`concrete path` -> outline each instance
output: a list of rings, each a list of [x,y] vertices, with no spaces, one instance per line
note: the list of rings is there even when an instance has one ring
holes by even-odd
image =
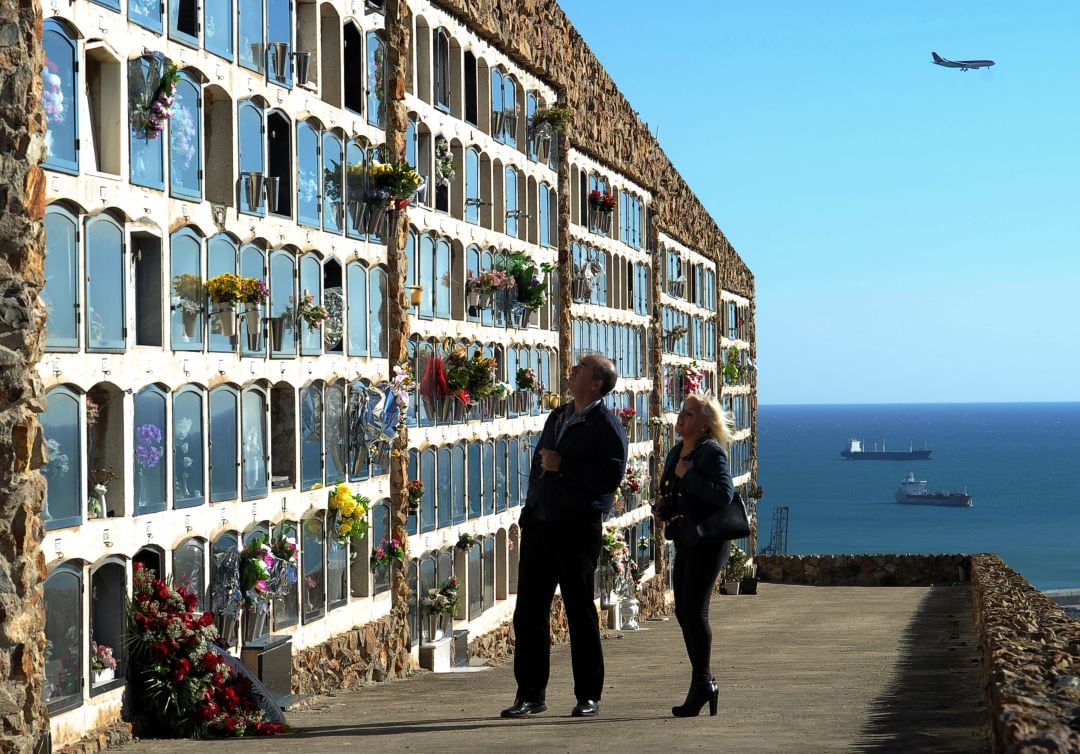
[[[989,752],[989,725],[981,685],[979,655],[967,587],[905,588],[821,587],[761,584],[757,596],[719,597],[713,602],[714,671],[721,688],[719,716],[672,719],[669,707],[682,702],[690,675],[679,628],[674,619],[643,622],[641,632],[610,633],[604,642],[607,682],[598,719],[570,718],[574,703],[567,645],[553,648],[549,711],[527,720],[502,720],[497,713],[515,697],[512,663],[473,672],[423,675],[316,699],[305,708],[288,714],[293,735],[228,741],[138,741],[121,749],[126,754],[188,752],[313,753],[379,751],[450,752],[640,752],[667,751],[782,752]]]

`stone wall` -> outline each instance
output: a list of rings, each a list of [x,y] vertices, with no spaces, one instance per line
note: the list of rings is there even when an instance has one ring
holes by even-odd
[[[413,665],[407,642],[407,630],[402,630],[403,618],[393,613],[387,617],[339,635],[319,645],[294,653],[292,660],[292,691],[296,694],[323,694],[334,690],[355,688],[393,678],[405,677],[413,671]]]
[[[434,3],[470,26],[477,34],[507,54],[517,64],[550,84],[559,94],[560,102],[571,108],[575,116],[564,137],[573,149],[579,150],[647,189],[655,197],[650,206],[654,223],[648,239],[653,245],[660,230],[686,245],[720,262],[720,284],[725,289],[753,299],[754,277],[636,113],[555,0],[434,0]]]
[[[1031,585],[995,555],[976,555],[971,558],[972,599],[976,623],[983,651],[983,671],[992,718],[995,752],[1080,752],[1080,621],[1069,618],[1055,602]]]
[[[780,556],[755,555],[754,560],[761,581],[828,586],[927,586],[935,584],[967,582],[970,570],[970,556],[961,554],[941,555],[891,555],[883,554],[861,555],[848,555]]]
[[[35,368],[43,353],[45,311],[38,298],[44,281],[44,176],[38,165],[42,156],[45,121],[41,105],[42,23],[40,4],[29,0],[0,0],[0,752],[32,752],[49,731],[43,693],[45,659],[43,585],[46,569],[41,547],[43,528],[41,521],[45,484],[38,470],[45,459],[42,438],[36,415],[43,408],[42,387]]]

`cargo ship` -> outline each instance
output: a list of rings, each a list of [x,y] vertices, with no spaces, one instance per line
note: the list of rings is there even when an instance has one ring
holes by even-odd
[[[931,450],[925,447],[925,442],[923,449],[915,449],[910,441],[908,451],[886,450],[883,439],[879,450],[877,443],[873,443],[873,449],[867,449],[863,439],[851,439],[849,446],[839,454],[847,460],[891,460],[895,461],[916,460],[930,460]]]
[[[971,507],[973,503],[973,496],[965,492],[928,491],[925,480],[916,480],[912,471],[901,483],[895,495],[896,501],[900,503],[926,505],[935,505],[953,507]]]

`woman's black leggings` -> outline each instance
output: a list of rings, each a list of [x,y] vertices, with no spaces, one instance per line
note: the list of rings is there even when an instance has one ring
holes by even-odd
[[[719,572],[727,562],[731,547],[729,542],[718,544],[701,543],[694,545],[686,545],[676,542],[676,551],[673,568],[673,584],[675,612],[682,631],[692,671],[691,684],[706,684],[711,678],[711,651],[712,633],[709,621],[710,598]]]

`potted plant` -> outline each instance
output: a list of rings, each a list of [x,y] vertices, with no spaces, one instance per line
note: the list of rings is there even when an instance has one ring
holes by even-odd
[[[270,291],[266,283],[262,279],[251,277],[241,278],[241,303],[246,304],[244,309],[249,349],[253,351],[258,350],[261,333],[261,312],[262,304],[268,300]]]
[[[199,314],[202,310],[202,303],[205,297],[201,277],[196,274],[185,273],[173,276],[172,287],[175,298],[173,303],[174,309],[179,309],[181,313],[184,336],[189,339],[194,337]]]
[[[384,539],[371,556],[370,561],[372,569],[383,569],[387,568],[394,562],[403,563],[405,558],[405,551],[399,540],[395,539],[388,540]]]
[[[461,550],[467,552],[473,547],[480,546],[482,543],[481,537],[463,532],[460,534],[459,539],[455,545],[456,548]]]
[[[538,266],[526,253],[518,251],[511,254],[499,263],[496,268],[509,274],[515,281],[513,286],[516,290],[517,303],[510,312],[516,318],[518,327],[526,327],[531,316],[530,312],[537,310],[545,304],[549,273],[554,269],[554,264],[542,263]]]
[[[429,588],[427,595],[421,600],[421,604],[428,617],[427,640],[433,642],[450,634],[453,619],[456,615],[458,604],[458,591],[459,583],[456,577],[451,576],[438,587]]]
[[[222,334],[229,338],[235,336],[236,305],[244,300],[245,279],[233,273],[224,273],[209,279],[206,284],[206,292],[215,307],[214,315]]]
[[[617,201],[615,195],[611,192],[594,189],[588,195],[590,222],[593,230],[603,235],[610,234],[613,214]]]
[[[739,594],[740,582],[749,575],[748,560],[746,553],[736,545],[732,543],[731,552],[725,571],[723,586],[724,594],[735,595]]]
[[[739,351],[735,346],[731,346],[726,352],[725,357],[725,362],[722,368],[723,377],[726,384],[734,384],[738,382],[740,372],[739,363]]]
[[[410,513],[414,513],[418,511],[424,494],[424,485],[422,481],[414,479],[409,481],[406,485],[407,505]]]
[[[330,492],[328,505],[330,510],[334,512],[333,533],[339,543],[344,545],[354,538],[358,539],[363,537],[368,528],[367,513],[371,500],[365,496],[353,493],[346,483],[338,483]]]
[[[117,662],[110,647],[92,640],[90,645],[91,651],[91,666],[93,674],[92,684],[97,685],[114,680]]]
[[[528,128],[533,147],[539,161],[546,164],[550,157],[550,151],[554,134],[563,132],[571,120],[572,112],[569,108],[556,106],[538,108],[529,121]]]

